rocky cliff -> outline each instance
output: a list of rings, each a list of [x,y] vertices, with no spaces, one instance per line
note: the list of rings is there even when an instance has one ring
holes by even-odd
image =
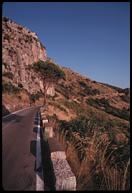
[[[43,85],[39,75],[34,72],[29,66],[35,62],[40,61],[38,60],[45,61],[48,59],[45,46],[41,43],[38,37],[35,33],[11,20],[11,19],[4,17],[2,19],[2,84],[3,90],[2,95],[3,115],[7,114],[10,112],[27,107],[33,103],[42,104],[43,96],[42,91],[43,93]],[[47,91],[47,94],[53,96],[55,92],[52,84]]]
[[[28,68],[31,64],[40,60],[44,61],[48,59],[46,52],[46,48],[42,44],[35,33],[20,25],[9,19],[4,17],[2,20],[2,51],[3,63],[2,68],[3,72],[2,76],[3,82],[3,104],[5,108],[3,108],[5,112],[9,110],[10,111],[21,108],[30,104],[30,95],[35,93],[36,102],[40,102],[41,105],[43,102],[38,100],[38,95],[43,101],[43,97],[41,92],[44,88],[39,76],[35,72]],[[110,85],[94,81],[75,72],[70,69],[63,67],[62,69],[66,75],[65,79],[58,82],[57,86],[54,90],[54,85],[51,85],[47,93],[53,97],[53,101],[49,101],[49,105],[51,108],[49,114],[54,114],[54,112],[58,112],[58,116],[59,118],[68,120],[74,117],[79,113],[84,111],[85,107],[88,112],[90,115],[90,110],[95,114],[96,111],[99,116],[98,110],[105,114],[101,116],[111,117],[112,116],[125,119],[127,122],[129,118],[130,94],[130,89],[123,89]],[[56,96],[55,93],[55,89],[56,91]]]
[[[38,62],[36,61],[41,60],[45,61],[47,58],[46,49],[39,40],[37,36],[34,32],[32,32],[26,28],[19,25],[13,21],[9,19],[4,17],[2,20],[2,51],[3,67],[2,65],[3,76],[4,80],[10,79],[8,80],[16,86],[21,83],[25,89],[26,89],[31,92],[29,93],[35,92],[35,91],[40,89],[40,82],[39,77],[36,76],[32,71],[28,69],[28,65],[32,64],[34,62]],[[12,73],[13,77],[12,79],[8,76],[9,72]]]

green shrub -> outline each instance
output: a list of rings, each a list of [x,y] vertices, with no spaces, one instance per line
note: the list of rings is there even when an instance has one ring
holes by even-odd
[[[64,121],[60,121],[60,128],[63,129],[67,130],[71,132],[79,132],[82,137],[84,136],[91,135],[91,133],[95,127],[96,125],[96,123],[94,119],[89,119],[83,116],[81,116],[76,119],[72,120],[69,122]]]
[[[64,72],[59,66],[48,60],[47,61],[43,61],[39,60],[38,62],[34,63],[31,65],[31,69],[32,69],[39,75],[43,82],[44,100],[43,105],[46,105],[47,101],[47,86],[48,88],[51,83],[57,84],[58,80],[65,77],[65,73]]]
[[[84,88],[88,87],[86,83],[83,81],[79,81],[80,86]]]
[[[124,101],[128,103],[130,102],[130,97],[126,95],[123,95],[119,97]]]
[[[122,89],[122,88],[111,85],[110,85],[106,83],[102,83],[100,84],[105,85],[109,87],[110,88],[114,89],[120,93],[122,93],[124,89]]]
[[[69,99],[70,97],[70,93],[71,95],[70,91],[71,92],[68,86],[60,84],[59,84],[57,88],[56,87],[56,91],[62,94],[65,98]]]
[[[104,107],[105,112],[106,112],[113,115],[126,120],[129,120],[129,111],[125,109],[120,110],[120,109],[117,108],[110,105],[108,101],[109,100],[103,99],[105,98],[99,99],[91,99],[93,98],[87,100],[87,104],[88,104],[95,107],[96,108],[100,109],[100,107]]]
[[[44,62],[44,61],[39,60],[38,62],[34,63],[33,63],[32,67],[35,71],[40,73],[40,74],[46,78],[50,78],[49,79],[51,78],[56,79],[63,78],[65,75],[64,71],[57,65],[52,62],[48,61],[48,60]]]
[[[8,22],[9,20],[9,18],[5,17],[4,17],[1,19],[5,22]]]
[[[89,86],[83,81],[79,81],[80,86],[83,88],[83,93],[81,92],[80,94],[83,96],[89,95],[93,95],[100,94],[99,90],[95,89],[94,89],[90,86]]]
[[[130,96],[130,88],[127,88],[123,89],[123,91],[126,96]]]
[[[109,106],[109,107],[105,109],[107,113],[109,113],[113,115],[126,120],[129,121],[129,112],[125,109],[123,109],[121,110],[114,107]]]
[[[39,100],[39,98],[43,97],[43,96],[42,92],[38,91],[36,92],[38,93],[35,93],[29,94],[29,98],[31,102],[36,102],[34,101]]]
[[[35,95],[38,100],[40,98],[43,97],[43,93],[41,91],[37,91],[37,93]]]
[[[58,103],[54,103],[54,105],[62,111],[66,112],[67,113],[66,109],[61,105]]]
[[[20,92],[20,88],[19,88],[15,86],[9,82],[10,83],[3,83],[2,86],[2,91],[4,92],[11,93],[15,93],[15,94]]]

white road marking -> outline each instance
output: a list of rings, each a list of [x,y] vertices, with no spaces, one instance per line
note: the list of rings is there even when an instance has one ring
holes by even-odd
[[[37,136],[36,151],[36,172],[37,170],[36,175],[36,190],[39,191],[44,190],[44,186],[43,175],[42,165],[41,150],[41,144],[40,129],[40,121],[39,112],[38,115],[38,127],[37,125],[38,129],[37,132]]]
[[[2,116],[3,119],[8,117],[19,112],[24,110],[32,108],[30,109],[34,108],[32,107],[28,108],[30,107],[26,108],[25,108],[14,112],[10,114],[3,117]]]
[[[19,112],[23,111],[27,109],[31,109],[36,107],[40,107],[41,105],[37,106],[29,107],[22,109],[21,109],[17,111],[13,112],[10,114],[3,117],[1,118],[3,119],[8,117]]]

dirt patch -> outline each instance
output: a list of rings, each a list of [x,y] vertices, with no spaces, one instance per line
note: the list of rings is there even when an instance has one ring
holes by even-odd
[[[58,108],[52,105],[49,105],[48,107],[47,114],[50,116],[54,115],[55,113],[57,117],[59,120],[64,120],[69,121],[75,118],[76,117],[75,113],[71,111],[68,109],[66,109],[66,112],[62,110],[61,110]]]

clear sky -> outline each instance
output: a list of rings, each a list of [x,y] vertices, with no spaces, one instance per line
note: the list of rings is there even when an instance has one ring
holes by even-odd
[[[102,2],[77,2],[73,3],[69,2],[46,2],[5,2],[3,5],[3,16],[6,16],[24,26],[37,33],[38,37],[45,46],[46,47],[48,56],[54,59],[56,63],[60,64],[62,66],[69,67],[73,70],[94,80],[101,82],[107,83],[124,88],[126,87],[130,87],[130,3],[120,2],[112,2],[114,3]]]

